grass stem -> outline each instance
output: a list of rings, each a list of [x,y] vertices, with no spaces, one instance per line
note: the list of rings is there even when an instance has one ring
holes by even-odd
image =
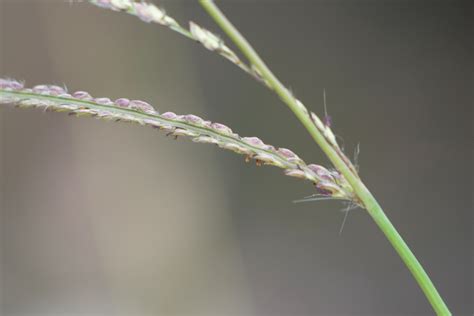
[[[226,17],[220,9],[215,4],[212,0],[199,0],[200,4],[234,43],[249,61],[260,73],[263,78],[282,100],[293,112],[307,130],[314,140],[328,157],[335,166],[347,180],[362,203],[368,212],[394,248],[410,271],[429,301],[435,311],[439,315],[452,315],[434,285],[425,271],[408,246],[399,234],[388,218],[379,204],[358,176],[348,164],[346,159],[327,140],[308,115],[304,108],[300,106],[295,98],[289,90],[283,85],[267,66],[250,44],[240,33]]]

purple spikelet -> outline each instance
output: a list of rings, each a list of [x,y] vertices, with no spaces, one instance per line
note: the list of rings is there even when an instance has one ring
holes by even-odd
[[[292,177],[308,180],[316,184],[316,189],[319,194],[330,197],[342,198],[350,200],[353,196],[352,192],[343,177],[335,171],[330,171],[319,165],[312,164],[308,165],[290,149],[284,148],[276,148],[265,143],[259,137],[241,137],[224,124],[209,121],[193,114],[179,115],[172,112],[166,112],[160,115],[150,103],[140,100],[130,100],[126,98],[119,98],[114,101],[105,97],[94,98],[88,92],[78,91],[68,94],[64,88],[53,85],[38,85],[30,89],[24,88],[23,84],[17,81],[9,79],[0,79],[0,104],[6,104],[10,103],[22,107],[35,107],[50,111],[65,112],[78,116],[93,117],[104,120],[111,121],[132,122],[162,130],[168,135],[176,137],[188,137],[198,143],[208,143],[246,156],[246,160],[252,159],[259,165],[272,165],[284,169],[285,174]]]

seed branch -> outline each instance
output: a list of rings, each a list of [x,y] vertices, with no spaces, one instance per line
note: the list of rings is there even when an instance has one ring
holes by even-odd
[[[255,79],[261,82],[262,80],[258,73],[253,69],[245,64],[240,59],[218,36],[193,22],[189,22],[189,29],[182,26],[163,9],[151,3],[143,1],[123,0],[86,0],[90,3],[99,7],[115,11],[124,12],[137,17],[145,22],[158,24],[166,27],[186,37],[202,44],[208,50],[215,52],[228,60],[250,75]]]
[[[32,88],[25,88],[21,82],[9,79],[0,79],[0,104],[12,104],[19,107],[34,108],[40,108],[46,111],[67,112],[71,115],[91,117],[109,121],[132,122],[162,130],[169,136],[187,136],[197,143],[208,143],[246,156],[246,160],[254,159],[258,165],[265,164],[283,168],[286,175],[308,180],[315,184],[317,192],[326,197],[353,201],[353,195],[349,185],[339,173],[315,164],[307,164],[289,149],[279,148],[266,144],[257,137],[241,137],[223,124],[205,120],[195,115],[178,115],[172,112],[160,113],[148,103],[140,100],[131,100],[124,98],[120,98],[114,101],[108,98],[95,98],[85,91],[77,91],[70,94],[63,88],[55,85],[38,85]]]

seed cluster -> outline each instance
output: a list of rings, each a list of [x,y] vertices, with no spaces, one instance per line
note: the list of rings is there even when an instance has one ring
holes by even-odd
[[[13,104],[19,107],[41,108],[45,110],[59,112],[68,112],[72,115],[94,117],[111,121],[133,122],[165,131],[167,135],[176,137],[183,136],[190,137],[194,142],[215,144],[220,147],[246,156],[246,160],[254,159],[258,165],[264,164],[277,166],[284,169],[286,175],[308,180],[314,183],[318,192],[326,196],[351,200],[353,195],[351,188],[343,177],[336,170],[329,170],[319,165],[313,164],[308,165],[291,150],[284,148],[279,148],[266,144],[257,137],[241,137],[224,124],[209,121],[192,114],[184,115],[179,115],[172,112],[166,112],[161,114],[148,103],[141,100],[130,100],[126,98],[119,98],[114,101],[104,97],[93,97],[87,92],[81,90],[69,94],[65,88],[54,85],[38,85],[31,88],[25,88],[23,83],[12,79],[0,79],[0,104]]]
[[[152,3],[143,1],[139,2],[131,0],[88,0],[90,3],[103,8],[115,11],[121,11],[135,16],[147,23],[155,23],[166,27],[202,44],[207,49],[217,53],[239,67],[260,82],[265,82],[256,70],[242,62],[235,52],[225,45],[224,41],[215,34],[193,22],[189,22],[189,29],[184,28],[173,18],[166,13],[164,9],[158,7]]]

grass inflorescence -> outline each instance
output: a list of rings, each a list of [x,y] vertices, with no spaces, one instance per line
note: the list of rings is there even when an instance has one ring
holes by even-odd
[[[247,60],[246,64],[224,42],[220,37],[193,22],[189,22],[189,28],[185,28],[158,6],[145,1],[131,0],[86,0],[96,6],[133,15],[145,22],[159,24],[201,44],[210,51],[215,52],[231,62],[276,93],[283,102],[289,107],[337,169],[330,169],[314,164],[307,164],[289,149],[279,148],[266,144],[257,137],[241,137],[223,124],[210,122],[195,115],[178,115],[172,112],[160,113],[147,102],[122,98],[113,101],[108,98],[95,98],[85,91],[79,91],[69,94],[64,88],[53,85],[39,85],[32,88],[25,88],[22,82],[10,79],[0,79],[0,104],[12,104],[18,107],[41,108],[46,111],[67,112],[71,115],[94,117],[104,120],[136,123],[165,131],[166,135],[175,137],[186,136],[198,143],[209,143],[245,156],[247,161],[253,159],[258,165],[265,164],[281,167],[286,175],[311,181],[316,187],[317,194],[314,200],[330,198],[349,201],[349,207],[356,205],[365,208],[392,245],[413,275],[438,315],[451,315],[449,310],[421,265],[385,214],[378,202],[359,177],[357,166],[350,161],[338,144],[328,120],[322,120],[291,93],[270,70],[250,44],[217,7],[212,0],[198,0],[202,6],[232,41]]]
[[[63,112],[80,117],[94,117],[108,121],[137,123],[144,126],[148,126],[165,132],[167,136],[181,137],[182,136],[189,137],[193,142],[214,144],[221,148],[226,149],[245,156],[247,161],[252,159],[259,165],[272,165],[283,169],[286,175],[311,181],[316,187],[317,192],[322,195],[331,198],[353,201],[354,196],[348,184],[338,171],[328,169],[316,164],[307,164],[291,150],[284,148],[278,148],[267,144],[257,137],[241,137],[224,124],[209,121],[193,114],[179,115],[172,112],[159,113],[155,108],[145,101],[120,98],[113,101],[108,98],[101,97],[95,98],[85,91],[77,91],[69,94],[64,87],[53,85],[38,85],[31,88],[25,88],[23,83],[10,79],[0,79],[0,104],[12,104],[18,107],[29,108],[39,108],[46,111]]]
[[[215,52],[231,62],[258,81],[263,82],[262,78],[256,70],[242,62],[236,53],[229,48],[219,36],[193,22],[189,22],[189,28],[184,27],[179,23],[164,10],[152,3],[144,1],[122,0],[86,0],[90,3],[99,7],[120,12],[124,12],[137,17],[144,22],[157,24],[168,28],[190,39],[202,44],[202,46],[211,51]]]

